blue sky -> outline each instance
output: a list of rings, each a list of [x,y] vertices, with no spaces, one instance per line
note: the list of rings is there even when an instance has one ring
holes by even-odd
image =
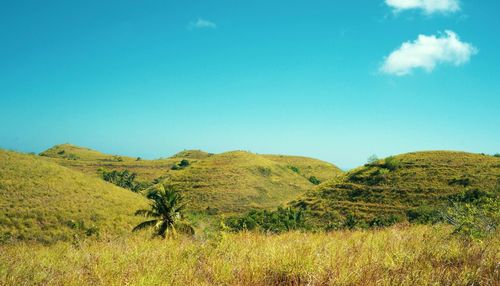
[[[232,150],[247,150],[258,153],[278,153],[311,156],[335,163],[344,168],[359,166],[373,153],[381,157],[410,151],[443,149],[490,153],[500,152],[500,22],[498,1],[415,0],[275,1],[126,1],[21,1],[0,1],[0,147],[22,151],[41,151],[55,144],[68,142],[112,153],[149,158],[163,157],[184,149],[201,149],[215,153]],[[428,6],[441,1],[444,6],[435,7]]]

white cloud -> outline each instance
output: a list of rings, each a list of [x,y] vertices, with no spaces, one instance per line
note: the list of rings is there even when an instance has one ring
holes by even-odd
[[[445,33],[438,36],[433,35],[429,36],[423,35],[419,35],[416,41],[403,43],[401,47],[390,54],[385,60],[381,68],[382,72],[399,76],[410,74],[415,69],[423,69],[428,72],[433,71],[437,64],[448,63],[458,66],[469,61],[472,55],[476,54],[479,51],[473,45],[460,41],[459,37],[453,31],[445,31]]]
[[[213,29],[217,28],[217,25],[213,22],[200,18],[196,21],[190,22],[188,26],[188,29],[192,30],[193,29]]]
[[[452,12],[456,12],[460,10],[460,5],[459,0],[385,0],[386,4],[393,8],[396,11],[415,9],[423,9],[426,13],[431,14],[437,12],[445,13]]]

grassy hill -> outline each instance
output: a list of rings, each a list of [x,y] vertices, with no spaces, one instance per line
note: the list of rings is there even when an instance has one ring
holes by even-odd
[[[99,152],[88,148],[76,146],[71,144],[59,144],[61,145],[56,145],[45,151],[39,154],[42,156],[54,158],[58,158],[71,160],[90,161],[116,162],[127,161],[134,161],[137,159],[128,157],[115,155],[110,155]]]
[[[61,144],[53,147],[41,153],[40,156],[47,157],[58,164],[64,166],[77,170],[94,177],[99,177],[98,169],[115,170],[127,170],[136,173],[139,181],[148,182],[152,181],[157,178],[162,176],[176,164],[180,162],[185,157],[180,157],[152,160],[144,160],[140,158],[134,158],[123,156],[106,154],[90,149],[69,144]]]
[[[213,211],[218,210],[225,213],[231,213],[245,211],[252,208],[273,208],[296,198],[314,186],[309,179],[312,175],[321,180],[326,180],[342,173],[335,165],[318,160],[309,158],[277,155],[261,155],[240,151],[229,152],[220,154],[212,154],[198,150],[189,150],[183,151],[169,158],[156,160],[139,160],[125,157],[122,161],[110,160],[113,156],[103,154],[99,152],[76,146],[65,144],[56,146],[40,154],[62,165],[85,173],[98,178],[98,169],[117,170],[127,170],[137,173],[137,179],[144,182],[172,184],[183,190],[190,201],[191,208],[195,210],[205,210],[209,207]],[[79,159],[74,159],[56,156],[63,151],[67,154],[75,154]],[[182,160],[188,160],[188,166],[179,166]]]
[[[500,192],[500,158],[491,156],[460,152],[435,151],[431,152],[417,152],[400,155],[371,163],[322,184],[317,188],[309,192],[299,200],[292,202],[295,206],[304,208],[323,223],[334,222],[343,219],[347,214],[352,214],[361,219],[369,220],[379,216],[405,216],[412,210],[419,212],[425,209],[429,211],[436,210],[458,196],[468,193],[473,196],[483,192],[496,193]]]
[[[187,159],[204,159],[208,157],[213,155],[213,154],[205,152],[206,151],[196,150],[185,150],[176,154],[169,158],[176,159],[176,158]]]
[[[96,178],[89,177],[79,172],[61,166],[48,159],[34,155],[27,155],[14,152],[0,150],[0,241],[11,240],[33,240],[45,242],[70,239],[75,235],[99,235],[127,233],[141,219],[133,216],[134,211],[146,205],[145,199],[141,196],[120,188]]]
[[[293,159],[288,162],[270,159],[269,156],[264,156],[242,151],[235,151],[214,155],[180,170],[172,170],[167,173],[163,182],[175,185],[180,189],[185,191],[193,207],[197,209],[205,209],[209,207],[213,209],[218,209],[223,212],[239,212],[254,208],[272,208],[291,200],[314,186],[302,173],[302,166],[316,165],[305,169],[308,174],[312,174],[315,170],[319,170],[317,176],[322,177],[327,177],[328,169],[330,178],[339,174],[340,170],[333,165],[317,160],[310,159],[302,164],[290,165],[290,162],[298,163],[299,159]]]

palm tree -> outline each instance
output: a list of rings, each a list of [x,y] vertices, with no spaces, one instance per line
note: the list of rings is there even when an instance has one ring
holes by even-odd
[[[142,216],[153,219],[145,221],[136,226],[132,231],[138,231],[152,226],[154,230],[154,234],[164,238],[170,235],[175,237],[178,231],[190,235],[194,235],[194,229],[187,223],[183,219],[182,213],[185,209],[186,205],[181,194],[171,187],[167,187],[166,190],[154,190],[148,193],[147,197],[150,201],[150,209],[143,209],[136,211],[135,215]]]

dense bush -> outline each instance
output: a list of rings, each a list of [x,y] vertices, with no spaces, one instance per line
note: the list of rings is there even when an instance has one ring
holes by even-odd
[[[500,222],[500,200],[491,198],[487,198],[478,203],[460,203],[454,202],[451,207],[449,207],[446,213],[446,218],[448,222],[454,226],[454,233],[465,237],[472,240],[478,239],[482,239],[490,235],[495,234]]]
[[[188,160],[184,159],[182,160],[177,164],[172,165],[171,170],[181,170],[189,166],[190,164],[190,162]]]
[[[130,172],[127,170],[119,171],[115,170],[109,171],[101,169],[100,171],[102,179],[106,181],[114,184],[120,187],[128,189],[137,192],[147,188],[150,184],[143,182],[136,182],[136,173]]]
[[[242,216],[238,217],[233,217],[226,219],[225,224],[229,229],[233,231],[252,230],[256,230],[265,232],[280,233],[292,230],[307,228],[306,227],[303,215],[302,210],[295,210],[291,208],[279,208],[275,211],[259,210],[253,210]]]
[[[427,206],[421,206],[414,209],[411,209],[406,212],[406,214],[408,221],[412,223],[423,224],[434,224],[443,220],[443,216],[441,211],[436,208],[431,207]]]
[[[397,169],[401,164],[401,163],[399,160],[392,156],[385,158],[384,162],[383,167],[391,171],[393,171]]]

